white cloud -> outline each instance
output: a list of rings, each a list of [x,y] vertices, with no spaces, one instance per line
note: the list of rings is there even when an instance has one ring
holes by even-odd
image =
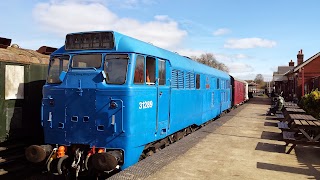
[[[50,2],[37,4],[33,10],[33,16],[37,23],[47,32],[52,32],[62,36],[64,36],[68,33],[73,32],[102,30],[114,30],[119,32],[153,44],[163,48],[171,48],[177,46],[187,34],[187,32],[179,28],[178,23],[165,15],[161,15],[155,16],[153,21],[147,22],[143,22],[130,18],[120,18],[105,5],[101,3],[101,0],[81,0],[79,3],[74,0],[68,0],[60,1],[55,0]]]
[[[72,3],[82,3],[86,4],[93,3],[98,3],[102,4],[111,1],[109,0],[50,0],[51,3],[57,4]]]
[[[276,46],[277,43],[275,41],[271,40],[264,39],[258,38],[244,38],[242,39],[233,39],[227,40],[226,44],[224,46],[225,48],[238,49],[246,49],[260,47],[271,48],[275,46]]]
[[[137,8],[141,8],[141,5],[144,4],[148,5],[155,4],[155,0],[121,0],[123,1],[115,0],[104,0],[111,4],[113,4],[117,6],[117,7],[129,9]],[[93,1],[95,0],[91,0]]]
[[[222,28],[218,29],[215,31],[213,33],[214,36],[218,36],[227,34],[231,33],[231,30],[226,28]]]
[[[233,62],[231,63],[227,63],[227,65],[230,71],[230,73],[243,73],[252,72],[254,70],[253,67],[248,64],[240,62]]]
[[[234,56],[238,59],[246,59],[251,58],[249,56],[242,54],[237,54]]]
[[[244,54],[225,54],[209,52],[201,50],[191,49],[179,49],[174,51],[178,52],[177,53],[183,56],[193,57],[192,56],[200,57],[200,55],[208,53],[212,53],[217,60],[217,61],[225,64],[235,62],[233,61],[237,61],[241,59],[250,59],[250,57]]]
[[[249,59],[251,59],[252,58],[244,54],[222,54],[216,53],[215,56],[218,62],[224,63],[229,69],[230,74],[238,73],[242,74],[243,72],[244,74],[250,72],[254,71],[254,69],[249,63],[243,62],[242,61]]]
[[[160,21],[170,21],[172,20],[168,17],[170,16],[164,15],[157,15],[153,17],[155,18],[153,19]]]
[[[208,53],[206,52],[201,50],[187,49],[180,49],[175,51],[177,52],[177,53],[182,56],[193,57],[193,56],[197,57],[200,57],[201,53],[202,54]]]
[[[278,66],[272,66],[272,68],[271,66],[269,70],[273,72],[277,72],[278,70]]]
[[[232,76],[240,79],[247,80],[254,80],[257,74],[262,74],[263,78],[264,76],[264,81],[268,82],[272,80],[272,75],[271,75],[268,73],[264,73],[253,71],[255,72],[252,72],[248,73],[249,72],[241,73],[230,73]]]
[[[217,60],[219,62],[224,64],[229,68],[229,72],[232,74],[246,74],[250,73],[254,71],[254,68],[250,65],[248,63],[242,62],[240,61],[244,59],[248,59],[252,58],[244,54],[224,54],[208,52],[200,50],[186,49],[179,49],[181,50],[177,50],[178,54],[183,55],[181,56],[186,56],[190,57],[194,56],[198,57],[202,54],[208,53],[212,53]]]
[[[251,57],[244,54],[222,54],[219,53],[215,54],[215,56],[219,62],[223,62],[224,63],[238,61],[244,59],[251,59]]]
[[[230,73],[230,75],[232,75],[234,77],[244,80],[254,80],[254,79],[256,75],[257,74],[251,73]]]

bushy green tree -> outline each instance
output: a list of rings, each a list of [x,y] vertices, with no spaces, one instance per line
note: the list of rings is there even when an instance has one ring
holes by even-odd
[[[299,104],[307,113],[315,117],[315,118],[319,118],[320,116],[320,91],[317,89],[310,93],[303,96]]]

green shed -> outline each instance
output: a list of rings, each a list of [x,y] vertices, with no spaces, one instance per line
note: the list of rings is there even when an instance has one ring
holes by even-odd
[[[12,45],[11,47],[0,47],[0,142],[11,139],[28,140],[28,142],[41,142],[43,137],[40,118],[41,112],[42,86],[44,85],[47,74],[47,68],[50,56],[39,53],[36,51],[20,48],[16,45]]]

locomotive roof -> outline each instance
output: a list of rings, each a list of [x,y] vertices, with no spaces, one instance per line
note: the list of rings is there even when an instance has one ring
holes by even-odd
[[[57,54],[68,52],[78,53],[81,52],[83,53],[88,52],[112,52],[133,53],[137,53],[141,54],[150,55],[161,59],[165,59],[169,60],[173,68],[177,68],[182,69],[189,71],[200,72],[205,74],[209,74],[225,78],[229,78],[229,75],[225,72],[219,70],[197,62],[191,59],[182,56],[176,53],[160,48],[153,45],[125,35],[112,31],[107,32],[113,32],[114,36],[115,46],[113,49],[109,50],[104,49],[96,50],[65,50],[65,45],[53,53],[52,55]],[[88,31],[83,33],[89,33]]]
[[[0,61],[10,62],[28,64],[48,64],[49,60],[49,57],[50,56],[41,54],[33,50],[19,48],[17,47],[7,47],[6,49],[2,48],[0,48]]]

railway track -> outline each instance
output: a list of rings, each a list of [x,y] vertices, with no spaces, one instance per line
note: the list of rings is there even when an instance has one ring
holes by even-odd
[[[30,145],[28,143],[18,142],[11,141],[13,142],[5,142],[0,144],[0,179],[4,179],[2,180],[8,179],[12,180],[13,179],[26,179],[36,173],[37,173],[41,172],[41,168],[33,165],[26,160],[24,154],[25,148],[29,146]]]

